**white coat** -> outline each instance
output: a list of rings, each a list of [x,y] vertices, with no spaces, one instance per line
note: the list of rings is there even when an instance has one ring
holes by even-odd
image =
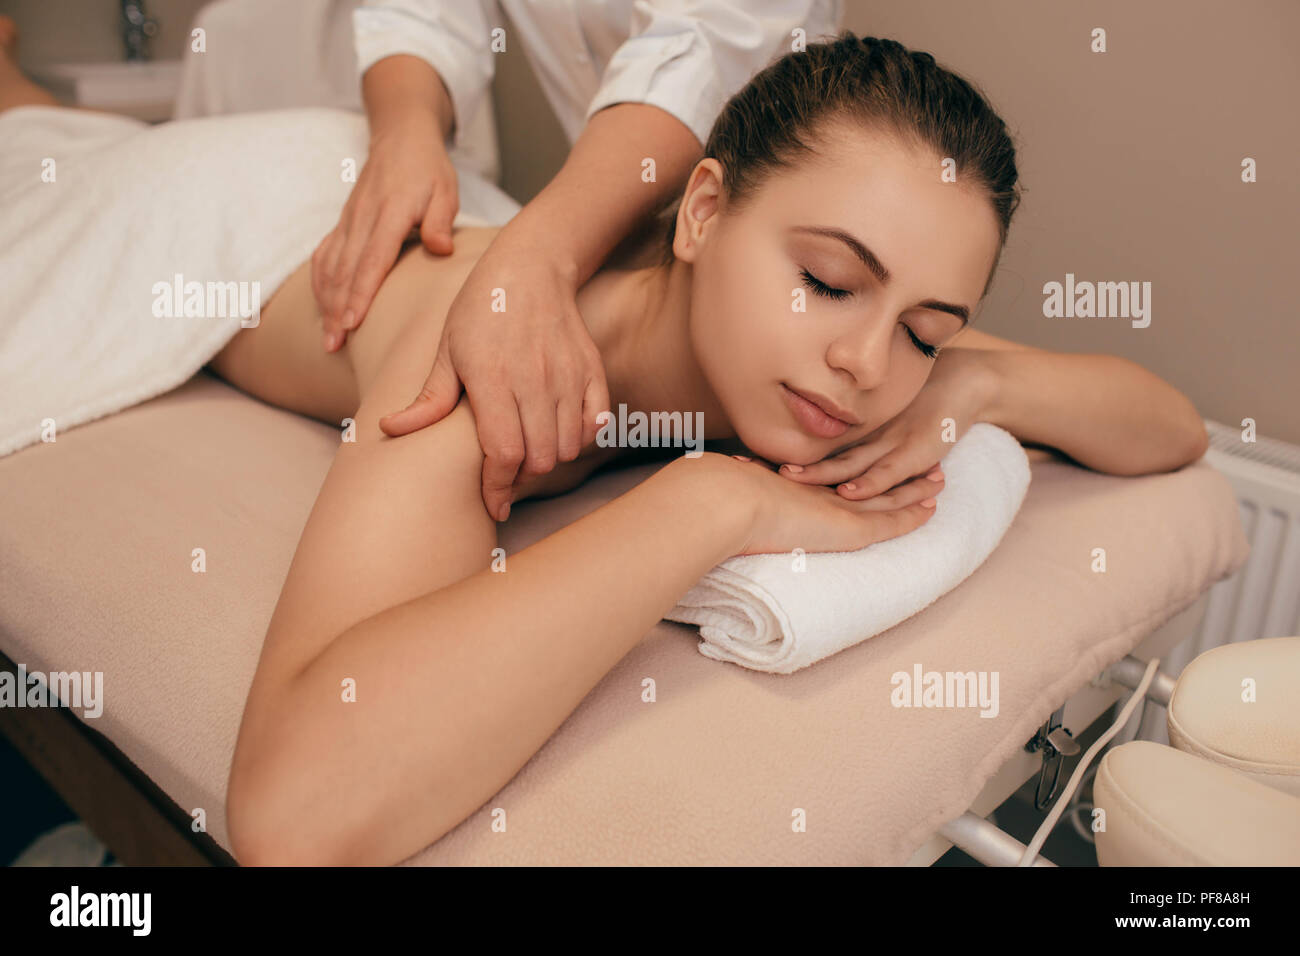
[[[842,0],[498,0],[386,0],[366,0],[353,14],[358,68],[363,73],[380,58],[401,53],[418,56],[435,67],[448,90],[457,119],[453,147],[470,148],[465,132],[482,121],[494,72],[493,30],[503,28],[496,38],[523,49],[571,145],[595,111],[619,102],[647,103],[663,109],[684,123],[703,145],[723,104],[774,58],[791,50],[798,28],[809,43],[835,34],[842,20]],[[500,17],[503,10],[514,30]]]

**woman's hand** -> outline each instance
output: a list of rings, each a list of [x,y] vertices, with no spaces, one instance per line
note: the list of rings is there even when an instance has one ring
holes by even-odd
[[[459,208],[457,175],[432,117],[415,118],[389,128],[374,137],[366,163],[344,207],[338,225],[321,241],[311,258],[313,292],[323,316],[325,350],[334,351],[342,346],[348,333],[361,324],[385,275],[392,269],[402,245],[416,223],[421,223],[420,236],[429,252],[450,255],[452,222]]]
[[[996,382],[978,349],[947,349],[940,353],[925,385],[905,409],[849,449],[808,466],[782,465],[779,474],[793,481],[813,485],[839,484],[838,493],[846,499],[862,501],[879,495],[913,476],[931,473],[970,426],[982,420]],[[952,442],[944,441],[944,419],[953,419]]]
[[[515,484],[550,472],[558,461],[573,461],[598,433],[596,416],[610,405],[603,360],[576,306],[576,276],[542,253],[534,241],[509,234],[507,225],[476,264],[448,310],[439,350],[425,385],[407,408],[386,415],[378,424],[387,435],[400,436],[439,421],[457,405],[463,382],[475,418],[484,458],[481,494],[489,514],[503,521],[507,518]]]
[[[746,540],[738,554],[789,553],[798,548],[808,552],[841,552],[858,550],[874,543],[906,534],[925,523],[936,512],[935,496],[944,488],[942,479],[917,478],[871,500],[855,501],[837,495],[833,489],[821,485],[806,486],[787,481],[760,460],[707,452],[698,459],[681,459],[680,469],[695,469],[708,481],[752,504],[752,516]]]

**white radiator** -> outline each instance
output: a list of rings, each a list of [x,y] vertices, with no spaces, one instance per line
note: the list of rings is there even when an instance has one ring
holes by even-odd
[[[1202,600],[1206,610],[1188,637],[1162,660],[1159,671],[1176,678],[1190,661],[1206,650],[1217,645],[1269,637],[1300,635],[1300,446],[1258,436],[1254,443],[1242,442],[1240,429],[1205,419],[1211,444],[1205,459],[1226,476],[1236,493],[1242,526],[1252,548],[1246,563],[1232,576],[1215,584]],[[1165,708],[1148,703],[1139,729],[1135,720],[1114,742],[1137,737],[1168,744]]]

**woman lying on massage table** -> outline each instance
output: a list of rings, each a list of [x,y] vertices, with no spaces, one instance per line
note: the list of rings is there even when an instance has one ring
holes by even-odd
[[[707,439],[735,439],[759,461],[713,453],[677,457],[640,486],[492,568],[497,529],[480,496],[481,451],[470,406],[463,400],[443,421],[399,437],[386,436],[380,421],[418,393],[437,351],[445,310],[496,230],[460,229],[448,258],[411,246],[382,285],[367,318],[338,352],[324,352],[308,261],[264,305],[259,327],[238,333],[210,364],[222,378],[260,400],[334,424],[353,418],[355,439],[341,442],[301,538],[267,633],[239,731],[226,800],[235,857],[248,863],[394,863],[412,855],[463,821],[511,779],[601,679],[704,573],[733,554],[852,550],[908,533],[930,518],[943,480],[935,465],[972,423],[985,420],[1100,471],[1132,475],[1176,469],[1203,454],[1206,434],[1193,404],[1167,383],[1118,356],[1055,354],[997,340],[966,327],[995,270],[1018,197],[1014,149],[1002,121],[966,82],[897,43],[847,35],[777,60],[726,105],[684,190],[668,238],[647,223],[581,288],[577,301],[604,361],[612,407],[702,415]],[[600,446],[591,432],[571,436],[555,470],[518,487],[517,499],[557,494],[628,450]],[[509,287],[481,307],[509,309]],[[852,488],[825,485],[865,474]]]
[[[238,334],[211,365],[219,375],[258,398],[331,423],[355,419],[355,442],[341,443],[301,538],[269,629],[240,727],[226,810],[237,858],[245,863],[396,863],[440,838],[509,781],[603,677],[706,571],[741,553],[852,550],[909,532],[928,520],[943,479],[920,476],[944,456],[943,420],[993,422],[1022,440],[1050,445],[1097,470],[1131,475],[1176,469],[1204,453],[1205,432],[1194,406],[1169,384],[1117,357],[1052,354],[996,342],[965,327],[994,273],[1017,197],[1014,150],[1002,122],[964,82],[896,43],[848,36],[786,56],[754,78],[721,114],[677,208],[670,248],[651,228],[628,241],[580,291],[578,305],[603,356],[612,407],[702,414],[708,439],[735,438],[765,462],[810,466],[795,480],[727,455],[681,456],[621,497],[490,569],[497,530],[480,497],[481,452],[467,402],[433,426],[397,438],[385,437],[379,421],[418,393],[439,345],[442,315],[495,230],[461,230],[447,259],[413,246],[383,283],[368,318],[339,352],[324,353],[307,263],[270,299],[257,330]],[[619,454],[587,433],[552,472],[519,488],[518,498],[561,493]],[[873,486],[842,493],[818,483],[861,472],[873,460]],[[847,465],[820,461],[880,430]],[[925,130],[889,136],[883,130],[918,112]],[[936,91],[919,103],[901,98],[899,89]],[[510,307],[508,287],[482,309]]]

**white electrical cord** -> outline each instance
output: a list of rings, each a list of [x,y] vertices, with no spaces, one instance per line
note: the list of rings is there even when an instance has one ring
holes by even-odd
[[[1099,768],[1099,764],[1094,764],[1087,769],[1076,792],[1070,801],[1070,805],[1064,815],[1080,838],[1087,843],[1095,846],[1096,841],[1090,825],[1095,804],[1082,800],[1083,795]],[[1148,707],[1152,702],[1148,696],[1143,701],[1136,721],[1131,721],[1137,728],[1133,735],[1124,734],[1130,740],[1140,738]]]
[[[1138,703],[1143,702],[1160,662],[1159,658],[1153,658],[1148,664],[1142,679],[1116,720],[1091,746],[1077,765],[1071,777],[1048,816],[1040,826],[1017,865],[1021,867],[1031,866],[1043,844],[1064,811],[1088,766],[1097,754],[1127,723]]]
[[[1065,815],[1078,836],[1085,842],[1095,845],[1095,839],[1088,824],[1084,820],[1091,820],[1091,812],[1095,809],[1094,804],[1080,800],[1090,781],[1095,776],[1099,763],[1089,768],[1085,774],[1078,790],[1075,794]]]

